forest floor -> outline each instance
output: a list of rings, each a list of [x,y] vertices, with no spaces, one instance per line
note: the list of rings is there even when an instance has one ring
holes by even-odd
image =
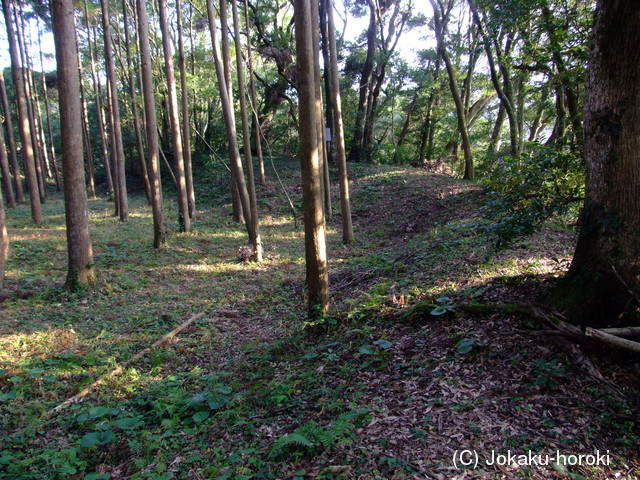
[[[640,479],[640,370],[637,359],[581,350],[559,336],[540,334],[534,317],[505,313],[469,313],[468,304],[527,304],[538,302],[568,266],[575,239],[569,228],[551,224],[506,250],[496,251],[490,240],[475,231],[484,194],[478,185],[412,168],[353,165],[351,171],[356,243],[342,246],[337,190],[327,236],[333,313],[312,325],[305,319],[303,230],[273,180],[258,189],[266,260],[260,264],[242,261],[237,253],[247,239],[243,227],[230,221],[230,201],[221,176],[199,174],[198,212],[191,233],[177,233],[176,202],[165,194],[170,234],[166,248],[152,249],[152,216],[142,197],[132,199],[130,221],[122,225],[112,214],[112,206],[104,199],[90,200],[91,229],[98,281],[94,289],[71,294],[63,290],[66,262],[64,212],[59,194],[44,205],[45,223],[33,227],[27,205],[7,212],[12,251],[0,300],[0,478],[16,479],[479,479],[562,478],[581,479]],[[198,313],[201,317],[166,344],[152,350],[76,403],[56,411],[52,409]],[[299,212],[301,192],[297,161],[280,159],[277,167]]]

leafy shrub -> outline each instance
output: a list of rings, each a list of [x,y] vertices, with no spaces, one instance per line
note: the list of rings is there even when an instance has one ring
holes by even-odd
[[[584,170],[583,161],[578,153],[566,150],[556,150],[539,145],[530,152],[513,157],[501,157],[496,159],[485,181],[488,192],[488,200],[481,213],[489,221],[482,228],[488,235],[495,238],[498,247],[505,247],[520,237],[532,234],[539,225],[551,217],[568,213],[576,202],[580,201],[584,195]]]

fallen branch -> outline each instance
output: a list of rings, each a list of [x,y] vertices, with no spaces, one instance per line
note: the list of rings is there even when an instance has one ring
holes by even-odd
[[[587,327],[586,330],[586,336],[596,338],[602,342],[620,348],[638,353],[640,353],[640,342],[636,342],[631,340],[625,339],[600,330]]]
[[[598,329],[602,332],[617,336],[640,336],[640,327],[620,327],[618,328],[606,328]]]
[[[67,406],[77,402],[107,380],[121,374],[127,367],[143,357],[152,350],[169,340],[188,327],[205,314],[204,311],[194,315],[170,332],[165,335],[148,347],[147,347],[132,357],[110,372],[104,375],[77,394],[69,398],[51,410],[48,414],[52,414]]]

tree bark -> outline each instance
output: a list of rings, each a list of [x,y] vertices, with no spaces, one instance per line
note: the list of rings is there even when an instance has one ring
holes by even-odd
[[[175,170],[176,177],[178,182],[178,195],[179,219],[180,231],[187,232],[191,230],[191,225],[189,211],[189,205],[186,185],[182,137],[175,76],[173,61],[172,45],[168,25],[167,0],[159,0],[159,16],[164,54],[164,66],[167,85],[169,116],[173,147]]]
[[[0,290],[3,286],[4,275],[5,271],[5,263],[8,255],[9,247],[9,242],[7,230],[2,192],[0,190]]]
[[[193,173],[191,153],[191,138],[189,116],[188,91],[186,73],[186,61],[184,51],[184,43],[182,9],[181,0],[176,0],[176,7],[178,39],[178,58],[181,86],[182,133],[183,153],[186,187],[187,192],[188,208],[190,218],[194,218],[195,214],[195,194],[193,182]]]
[[[329,58],[329,74],[331,86],[331,98],[333,117],[333,136],[332,140],[336,148],[336,161],[338,166],[340,178],[339,182],[340,188],[341,214],[342,224],[342,239],[345,244],[352,243],[354,239],[351,210],[349,186],[343,122],[338,67],[338,54],[333,13],[334,7],[333,0],[326,0],[327,25]]]
[[[241,115],[243,130],[243,142],[245,161],[250,209],[254,256],[254,260],[258,262],[262,261],[263,252],[259,229],[259,225],[257,204],[254,175],[251,146],[251,140],[247,108],[246,95],[246,89],[244,67],[242,56],[242,49],[240,33],[240,24],[237,3],[233,0],[232,6],[235,41],[236,59],[238,86],[241,110]]]
[[[11,181],[9,162],[3,133],[0,126],[0,168],[2,175],[2,186],[7,198],[7,204],[9,208],[15,208],[16,206],[15,198]]]
[[[461,137],[464,155],[465,167],[463,178],[467,180],[474,180],[474,168],[464,109],[464,107],[458,86],[457,77],[449,55],[446,49],[444,38],[444,28],[443,17],[441,14],[441,0],[437,0],[438,4],[436,6],[436,0],[429,0],[432,5],[434,12],[435,31],[438,45],[438,51],[445,64],[449,79],[450,88],[456,108],[458,128]]]
[[[260,121],[258,115],[258,106],[255,82],[253,70],[252,50],[251,41],[251,36],[248,12],[248,0],[244,0],[245,25],[247,41],[247,54],[248,72],[250,80],[250,86],[252,117],[252,127],[254,132],[256,153],[258,158],[259,174],[259,182],[264,185],[266,181],[262,145],[262,133]]]
[[[584,154],[586,166],[586,194],[579,236],[572,264],[566,277],[555,292],[555,300],[568,309],[568,314],[584,325],[601,326],[638,319],[638,293],[640,289],[640,172],[640,99],[636,89],[640,81],[640,2],[602,1],[598,4],[585,91],[585,137]]]
[[[7,96],[3,69],[0,69],[0,100],[2,104],[2,108],[4,115],[4,122],[7,134],[7,144],[9,148],[10,164],[14,182],[13,182],[15,189],[15,198],[18,203],[24,202],[25,200],[20,173],[20,169],[17,157],[17,151],[15,142],[11,117],[11,112]]]
[[[154,248],[160,248],[166,241],[166,229],[164,217],[161,182],[159,166],[159,148],[157,119],[149,36],[148,16],[146,6],[146,0],[136,0],[138,28],[138,35],[140,46],[141,81],[145,114],[146,119],[145,123],[147,144],[148,174],[150,185],[150,196],[154,227]]]
[[[125,161],[121,127],[117,83],[117,79],[112,48],[110,24],[107,4],[107,0],[101,0],[102,18],[106,66],[108,85],[110,96],[110,107],[112,119],[112,136],[115,142],[112,146],[114,153],[114,163],[115,181],[117,182],[116,195],[118,195],[118,205],[120,221],[124,222],[128,220],[128,203],[125,166]]]
[[[250,241],[254,242],[251,216],[248,193],[238,147],[235,121],[235,117],[230,98],[228,94],[229,90],[229,85],[225,78],[225,70],[221,56],[216,31],[216,23],[212,0],[207,0],[207,11],[217,78],[224,119],[229,145],[229,153],[232,173],[233,171],[234,185],[237,187],[239,199],[241,203],[246,226]]]
[[[108,194],[114,196],[114,187],[109,157],[107,136],[106,131],[106,122],[104,114],[104,110],[102,104],[102,91],[99,77],[96,75],[94,51],[95,41],[89,19],[87,0],[83,0],[85,24],[87,32],[90,56],[90,63],[92,78],[93,88],[95,99],[98,122],[98,126],[100,133],[103,160],[107,182]]]
[[[373,0],[368,0],[369,14],[369,25],[367,31],[367,53],[364,65],[362,71],[359,84],[359,97],[352,143],[349,153],[348,160],[357,162],[364,161],[364,150],[363,146],[366,115],[371,84],[375,62],[378,21]]]
[[[82,142],[81,106],[75,31],[74,11],[72,0],[52,0],[51,6],[57,65],[62,146],[64,184],[65,214],[67,230],[67,241],[69,262],[66,288],[76,290],[92,283],[95,277],[87,211],[87,201]]]
[[[319,100],[316,95],[315,79],[314,51],[319,45],[312,43],[312,22],[318,19],[312,19],[310,0],[294,0],[294,13],[296,48],[299,80],[299,124],[305,234],[306,280],[308,291],[308,309],[310,318],[318,318],[329,311],[329,290],[328,269],[326,253],[325,225],[320,178],[322,173],[319,158],[316,123],[321,120],[317,116]]]
[[[2,4],[6,27],[10,53],[12,74],[14,84],[15,100],[17,105],[18,117],[18,124],[23,154],[23,159],[31,206],[32,219],[36,224],[42,221],[40,198],[33,151],[33,146],[31,142],[31,131],[27,109],[25,92],[18,51],[11,13],[9,3],[10,0],[2,0]]]
[[[148,202],[151,203],[151,186],[149,181],[144,152],[144,145],[140,119],[140,114],[136,94],[136,84],[134,76],[135,62],[130,50],[129,28],[128,15],[128,5],[127,0],[122,0],[123,14],[123,25],[125,45],[125,53],[127,64],[127,71],[129,94],[131,101],[131,108],[133,119],[133,124],[137,147],[141,175],[145,186],[145,192]]]

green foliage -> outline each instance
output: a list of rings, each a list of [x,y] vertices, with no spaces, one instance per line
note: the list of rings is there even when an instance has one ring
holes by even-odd
[[[455,311],[455,306],[450,298],[446,296],[444,296],[437,299],[436,301],[438,305],[434,309],[430,311],[430,314],[434,316],[440,316],[446,314],[446,313]]]
[[[552,359],[548,362],[542,359],[536,359],[534,362],[534,368],[537,376],[535,384],[542,387],[548,387],[552,389],[557,388],[557,384],[556,379],[566,377],[566,371],[565,367],[561,365],[558,359]]]
[[[478,340],[471,338],[463,338],[457,343],[456,348],[457,353],[463,355],[467,354],[471,352],[475,349],[484,346],[484,343]]]
[[[532,234],[539,225],[551,217],[569,213],[573,205],[584,196],[584,173],[583,162],[578,153],[565,150],[554,150],[546,147],[538,146],[532,152],[515,157],[501,157],[496,159],[485,181],[487,188],[487,203],[482,209],[482,214],[488,223],[481,226],[482,230],[496,241],[498,247],[505,247],[520,237]]]

